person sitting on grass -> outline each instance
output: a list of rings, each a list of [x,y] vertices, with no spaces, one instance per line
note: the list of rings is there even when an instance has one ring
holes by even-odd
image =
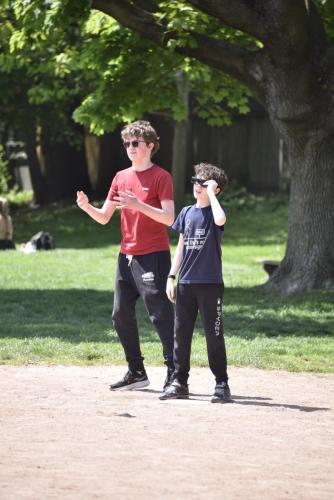
[[[226,220],[226,215],[216,196],[220,194],[227,184],[227,176],[223,170],[213,165],[206,163],[200,163],[194,167],[196,176],[192,178],[194,196],[197,202],[193,205],[184,207],[171,227],[180,233],[178,244],[172,263],[166,286],[166,292],[169,299],[174,302],[174,278],[179,273],[176,297],[175,314],[174,347],[174,360],[175,370],[172,376],[172,382],[164,391],[160,398],[161,400],[176,399],[185,399],[189,398],[188,382],[190,363],[191,345],[195,323],[199,309],[206,337],[209,366],[215,377],[216,383],[214,393],[211,400],[212,403],[231,401],[231,395],[228,383],[226,351],[223,330],[223,322],[222,311],[224,286],[222,272],[221,249],[222,234]]]
[[[0,198],[0,250],[15,249],[15,245],[13,241],[13,225],[11,216],[9,214],[9,207],[7,199],[3,198]]]

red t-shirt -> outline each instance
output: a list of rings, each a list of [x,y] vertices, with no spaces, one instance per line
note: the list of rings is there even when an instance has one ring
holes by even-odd
[[[147,170],[140,172],[136,171],[131,167],[118,172],[113,180],[108,194],[107,199],[112,201],[114,196],[117,196],[118,191],[123,191],[130,190],[140,200],[149,205],[157,208],[161,208],[161,201],[166,200],[173,200],[173,187],[171,175],[167,171],[156,165],[154,165]],[[169,243],[167,231],[167,227],[163,224],[156,221],[136,210],[126,209],[121,209],[121,226],[122,238],[120,251],[123,253],[131,255],[142,255],[154,252],[169,250]]]

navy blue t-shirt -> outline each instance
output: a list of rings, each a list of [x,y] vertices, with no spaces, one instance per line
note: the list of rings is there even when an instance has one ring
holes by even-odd
[[[195,204],[183,208],[171,227],[183,235],[184,241],[183,258],[179,274],[179,283],[184,284],[207,283],[223,283],[222,270],[221,248],[222,234],[224,226],[217,226],[214,222],[211,205],[204,208],[197,208]]]

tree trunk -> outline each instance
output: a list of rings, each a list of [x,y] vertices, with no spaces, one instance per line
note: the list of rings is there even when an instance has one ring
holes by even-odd
[[[96,136],[92,134],[87,130],[85,132],[84,144],[86,161],[88,169],[89,180],[92,187],[92,194],[95,199],[104,199],[108,192],[111,182],[117,171],[127,167],[126,157],[122,158],[122,149],[124,149],[122,145],[120,133],[120,126],[112,133],[106,133],[101,136]]]
[[[291,183],[290,194],[288,228],[288,238],[285,257],[278,268],[263,287],[267,290],[287,294],[299,293],[313,289],[334,289],[334,140],[332,135],[317,131],[313,131],[310,135],[307,145],[303,148],[290,147],[289,156],[293,165]]]
[[[43,175],[37,153],[36,128],[36,123],[35,119],[29,111],[26,116],[27,119],[25,129],[25,134],[24,138],[26,143],[26,149],[31,180],[32,185],[34,193],[34,199],[37,204],[42,204],[48,202],[48,196],[45,179]]]
[[[185,107],[186,115],[184,120],[174,122],[173,150],[172,161],[172,172],[174,188],[174,196],[175,204],[178,210],[184,203],[185,183],[186,171],[186,167],[188,136],[188,113],[189,106],[188,102],[189,98],[188,82],[186,73],[181,71],[176,74],[176,80],[180,99]]]

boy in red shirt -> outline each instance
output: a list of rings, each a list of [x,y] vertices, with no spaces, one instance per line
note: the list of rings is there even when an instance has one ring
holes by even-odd
[[[87,195],[81,191],[77,191],[77,205],[96,221],[102,224],[108,223],[117,208],[121,208],[121,228],[122,238],[116,275],[113,317],[113,323],[123,347],[128,365],[128,370],[123,379],[110,386],[111,390],[133,389],[148,386],[149,382],[144,366],[140,346],[135,310],[137,299],[142,296],[150,318],[156,329],[162,343],[164,360],[167,367],[167,377],[163,388],[168,385],[174,369],[173,356],[174,313],[172,304],[168,300],[165,289],[171,262],[167,229],[174,220],[174,208],[172,178],[169,173],[152,162],[151,158],[160,146],[156,132],[148,121],[137,121],[124,127],[121,134],[128,156],[132,163],[131,167],[117,173],[113,180],[106,200],[100,209],[90,204]]]

